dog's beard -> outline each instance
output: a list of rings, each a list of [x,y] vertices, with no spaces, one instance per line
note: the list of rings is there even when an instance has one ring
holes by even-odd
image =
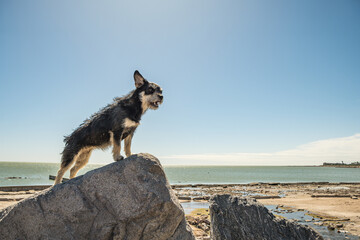
[[[157,95],[146,95],[142,92],[141,94],[140,92],[140,97],[142,104],[143,112],[150,108],[150,109],[154,110],[158,109],[162,102]]]
[[[162,102],[163,101],[157,101],[153,102],[150,102],[149,104],[149,108],[153,109],[154,110],[158,109],[160,105]]]

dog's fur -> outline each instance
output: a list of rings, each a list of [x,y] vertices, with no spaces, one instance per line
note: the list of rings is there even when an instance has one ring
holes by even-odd
[[[134,77],[136,89],[125,96],[120,98],[115,98],[113,103],[107,106],[82,123],[73,133],[64,139],[65,147],[62,153],[61,165],[56,177],[55,184],[60,183],[66,171],[75,163],[70,172],[70,178],[74,178],[79,170],[86,165],[93,149],[98,148],[104,149],[112,145],[113,147],[112,152],[114,160],[117,161],[124,159],[120,153],[121,147],[121,140],[124,140],[124,149],[127,157],[131,156],[131,144],[132,138],[136,129],[140,123],[141,117],[148,109],[157,109],[163,100],[162,90],[157,84],[149,82],[137,71],[134,71]]]

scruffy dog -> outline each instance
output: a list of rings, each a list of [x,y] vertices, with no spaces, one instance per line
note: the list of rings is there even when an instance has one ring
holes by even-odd
[[[65,147],[62,153],[61,165],[54,183],[56,184],[60,183],[64,174],[72,165],[75,161],[75,165],[70,169],[70,178],[74,178],[79,170],[86,165],[93,149],[98,148],[105,149],[111,145],[113,146],[112,152],[114,160],[117,161],[124,159],[120,153],[121,147],[121,140],[124,140],[124,149],[127,157],[131,156],[131,144],[132,138],[136,129],[140,123],[141,117],[148,109],[157,109],[163,100],[162,89],[157,84],[149,82],[137,71],[134,71],[134,77],[136,89],[125,96],[120,98],[115,98],[113,103],[107,106],[82,123],[73,133],[64,139]]]

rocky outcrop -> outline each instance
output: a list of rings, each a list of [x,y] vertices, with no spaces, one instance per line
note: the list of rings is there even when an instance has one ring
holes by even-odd
[[[84,175],[71,180],[65,183],[57,185],[0,212],[0,239],[128,239],[171,239],[176,240],[195,239],[190,226],[186,223],[183,210],[168,182],[162,167],[156,158],[148,154],[138,154],[123,160],[89,172]]]
[[[211,227],[211,235],[213,240],[266,240],[308,240],[323,239],[316,231],[311,228],[283,219],[278,219],[265,207],[254,199],[233,197],[229,195],[215,195],[210,201]]]

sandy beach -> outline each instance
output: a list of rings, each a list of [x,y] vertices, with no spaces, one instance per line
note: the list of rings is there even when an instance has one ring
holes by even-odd
[[[360,183],[337,183],[315,182],[313,183],[261,183],[239,184],[200,185],[173,185],[172,188],[176,193],[181,202],[186,202],[192,204],[197,203],[202,203],[207,204],[208,200],[212,195],[219,194],[229,194],[238,196],[251,197],[255,198],[265,205],[274,205],[287,211],[308,211],[318,220],[314,220],[315,224],[327,226],[335,231],[352,234],[360,237]],[[0,190],[0,210],[12,205],[40,191],[38,189],[32,189],[31,187],[17,188],[2,187]],[[209,219],[207,210],[202,207],[197,208],[195,204],[195,208],[191,213],[187,213],[187,217],[188,221],[193,223],[192,226],[196,234],[199,239],[207,239],[210,230],[203,223],[203,227],[198,228],[199,224],[195,220],[201,218],[200,222],[208,223]]]

